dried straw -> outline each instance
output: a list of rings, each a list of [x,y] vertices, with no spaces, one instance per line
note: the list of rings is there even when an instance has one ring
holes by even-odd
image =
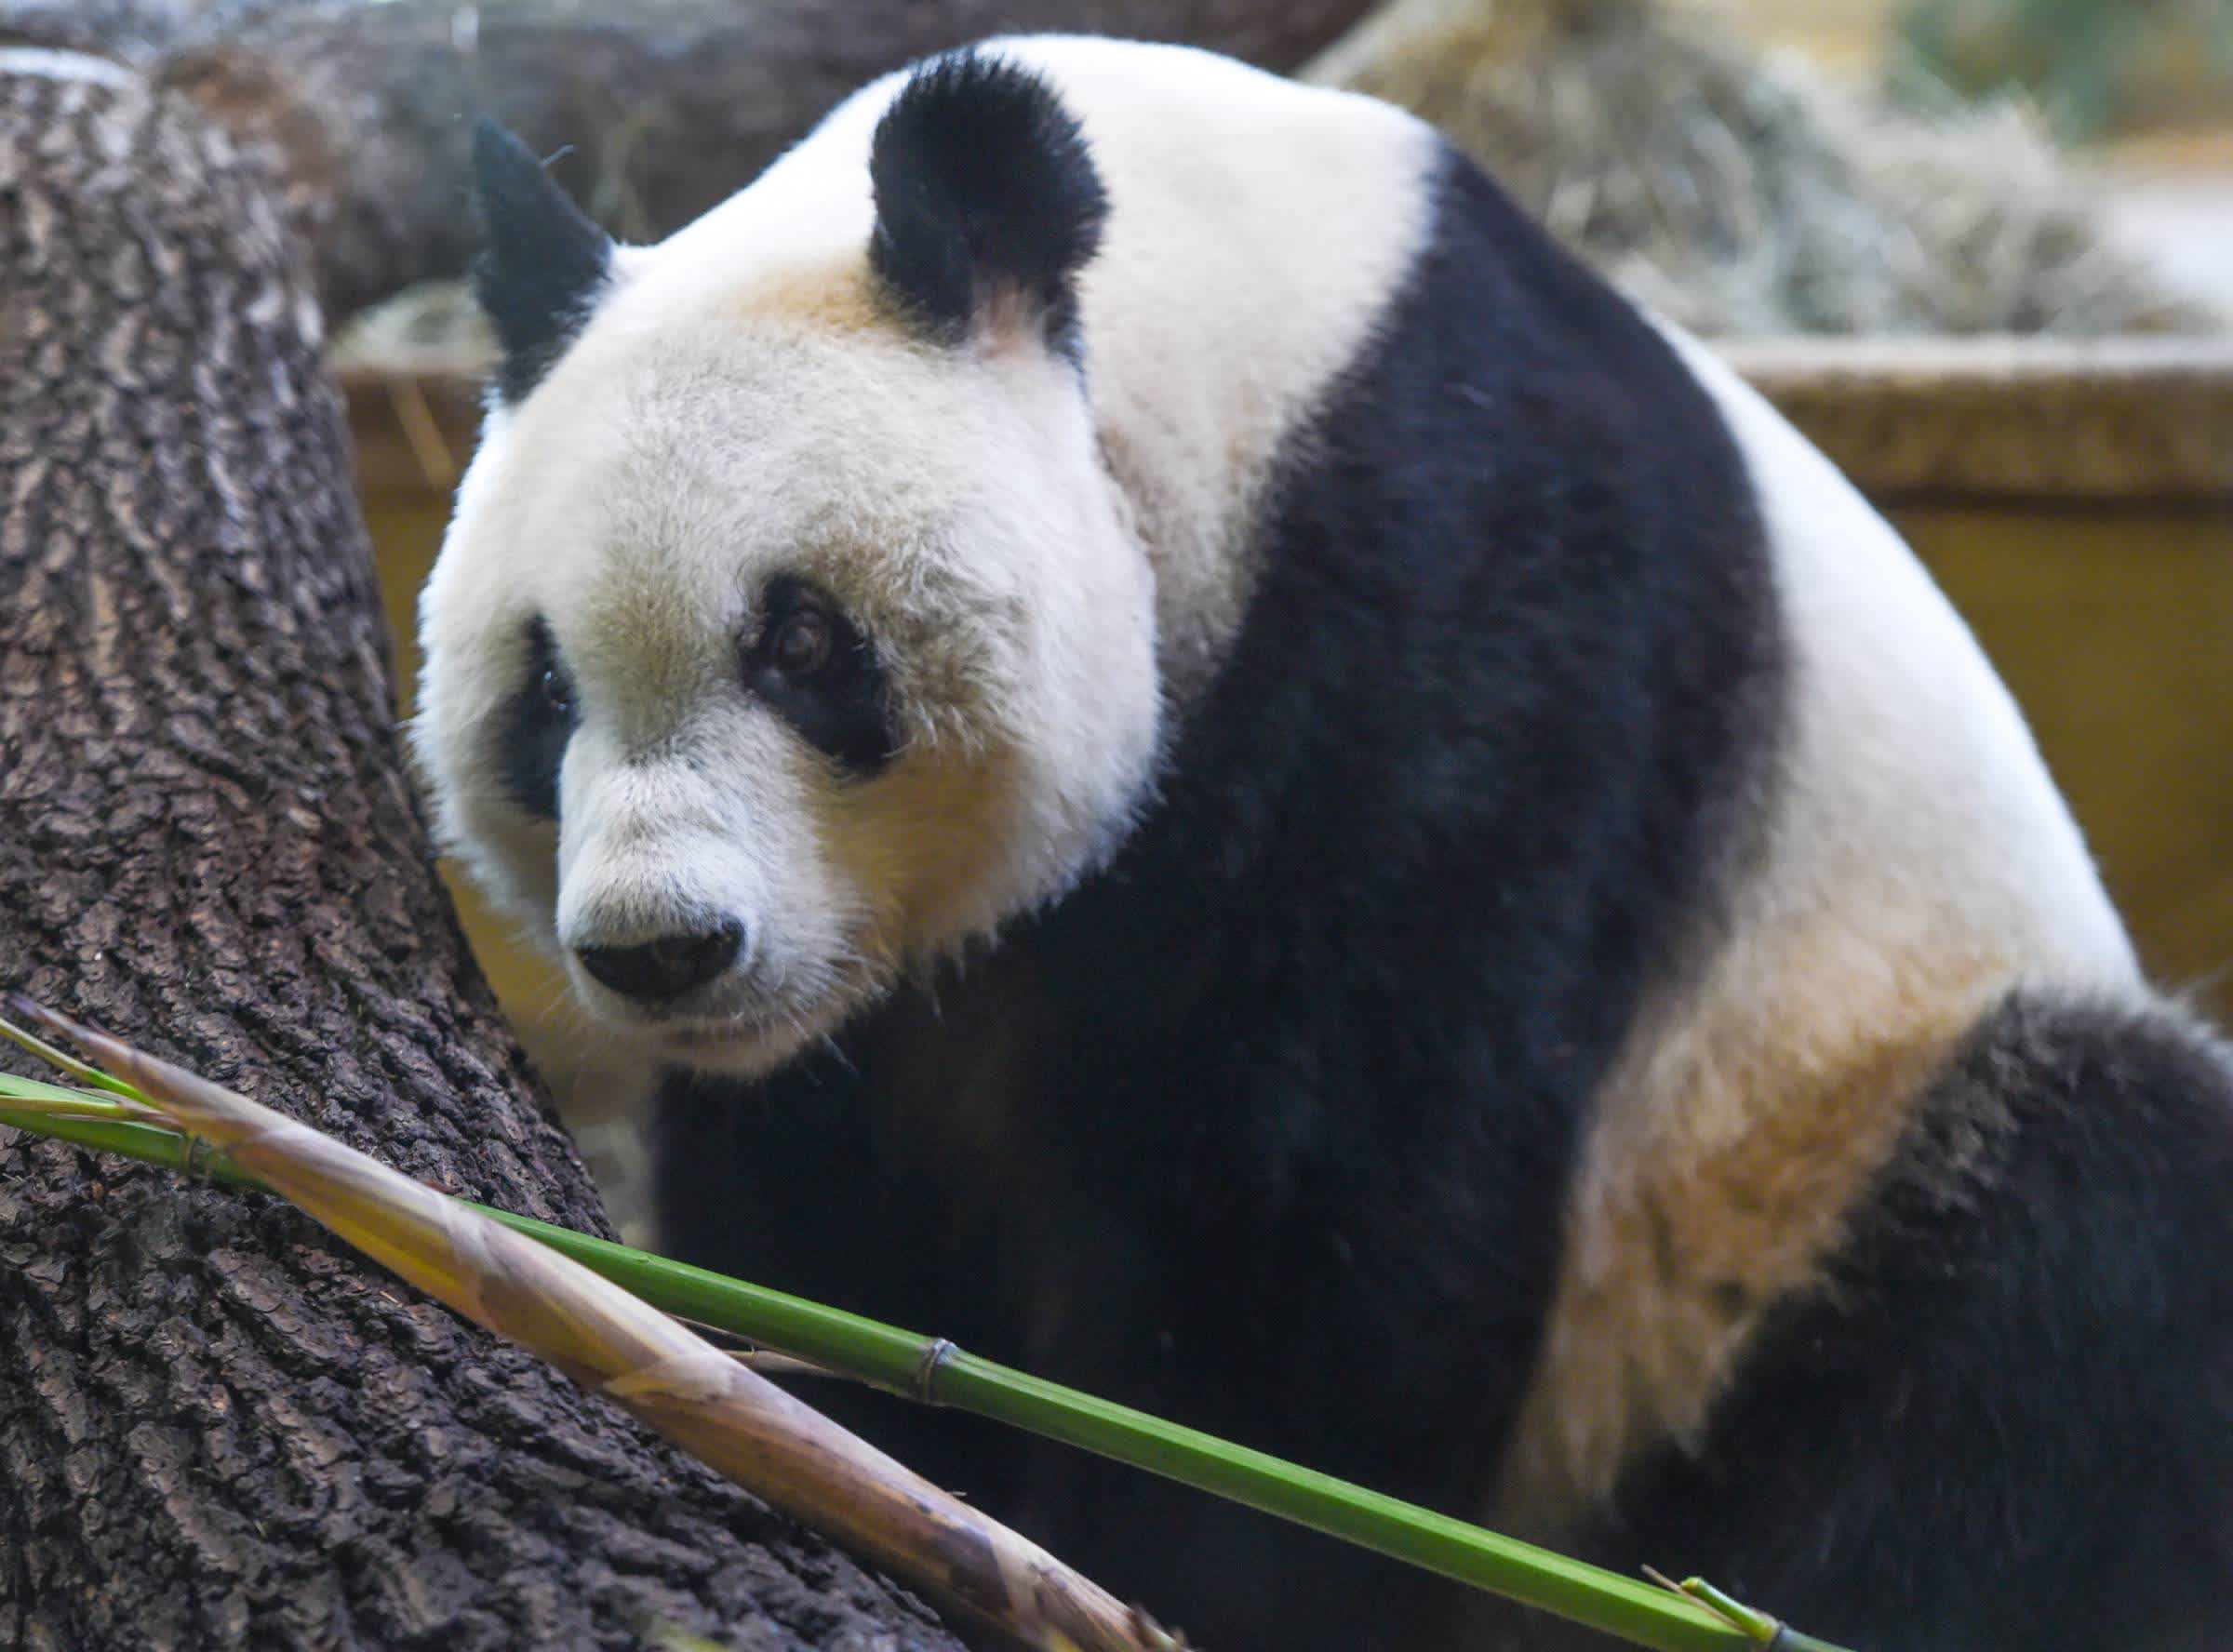
[[[2093,203],[2037,122],[2015,104],[1967,105],[1947,97],[1894,104],[1878,92],[1835,87],[1797,58],[1755,49],[1700,7],[1633,0],[1394,0],[1301,72],[1304,78],[1370,92],[1411,108],[1447,130],[1570,246],[1640,299],[1698,332],[1719,336],[1826,334],[2095,336],[2217,329],[2224,322],[2174,295],[2102,228]]]

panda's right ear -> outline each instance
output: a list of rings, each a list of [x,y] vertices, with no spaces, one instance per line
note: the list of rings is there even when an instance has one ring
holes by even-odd
[[[581,328],[610,277],[613,249],[609,240],[552,180],[542,164],[517,137],[485,114],[476,121],[472,138],[476,207],[486,240],[471,273],[475,294],[492,326],[502,354],[494,383],[502,402],[516,403],[533,389]]]

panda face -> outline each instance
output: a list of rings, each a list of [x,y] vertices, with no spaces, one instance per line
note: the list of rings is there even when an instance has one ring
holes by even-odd
[[[1166,715],[1204,691],[1250,597],[1256,514],[1278,455],[1365,344],[1424,236],[1433,134],[1383,104],[1309,89],[1201,53],[1093,39],[1000,42],[865,87],[748,188],[655,248],[614,248],[516,141],[488,127],[475,140],[488,247],[475,284],[503,351],[488,417],[421,613],[424,667],[414,739],[444,842],[488,892],[564,959],[585,1006],[689,1065],[762,1072],[874,999],[897,974],[1060,894],[1122,842],[1148,794]]]
[[[1061,256],[1034,226],[989,247],[939,243],[936,224],[895,222],[883,180],[822,179],[809,215],[779,172],[659,248],[622,252],[591,244],[564,218],[514,261],[560,297],[505,291],[503,206],[489,214],[499,266],[482,290],[508,351],[506,371],[421,611],[426,669],[415,739],[445,839],[492,893],[559,954],[590,1011],[692,1066],[762,1072],[837,1026],[913,963],[949,951],[1065,888],[1121,841],[1147,783],[1159,735],[1153,577],[1098,454]]]

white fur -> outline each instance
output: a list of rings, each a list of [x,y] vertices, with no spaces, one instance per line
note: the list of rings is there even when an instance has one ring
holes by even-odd
[[[1547,1538],[1610,1492],[1621,1466],[1665,1440],[1694,1441],[1769,1305],[1812,1287],[1867,1178],[1892,1152],[1916,1096],[1949,1046],[2000,996],[2020,983],[2135,996],[2141,988],[2131,946],[2019,713],[1965,626],[1905,545],[1829,463],[1718,358],[1670,327],[1669,338],[1718,406],[1745,459],[1761,507],[1790,653],[1791,699],[1781,762],[1767,784],[1765,832],[1724,923],[1712,926],[1684,967],[1654,993],[1598,1097],[1571,1204],[1561,1280],[1495,1511],[1501,1520]]]
[[[2008,956],[2025,975],[2087,988],[2137,979],[2131,945],[2019,711],[1964,623],[1905,543],[1830,462],[1715,355],[1670,327],[1670,340],[1718,406],[1747,462],[1760,502],[1794,657],[1795,738],[1787,756],[1787,793],[1767,879],[1785,911],[1801,898],[1844,909],[1847,921],[1885,958],[1966,941]]]
[[[582,336],[517,408],[491,413],[421,609],[426,670],[417,739],[447,840],[504,904],[561,949],[646,939],[714,911],[743,920],[747,953],[688,1021],[650,1027],[687,1060],[757,1071],[835,1026],[912,962],[954,948],[1070,885],[1118,840],[1152,780],[1166,701],[1198,686],[1241,617],[1252,511],[1276,451],[1359,350],[1421,241],[1430,137],[1398,112],[1178,48],[1036,38],[995,47],[1043,72],[1081,123],[1112,203],[1103,247],[1080,285],[1088,393],[1067,365],[1000,327],[958,352],[912,339],[870,288],[868,141],[900,76],[860,92],[751,187],[655,248],[628,250]],[[884,776],[844,781],[736,684],[736,643],[766,579],[796,572],[829,587],[866,626],[892,673],[909,744]],[[527,671],[521,637],[531,615],[547,620],[577,686],[585,721],[565,756],[558,840],[506,800],[493,767],[489,728]],[[584,1001],[623,1025],[637,1014],[576,970]]]

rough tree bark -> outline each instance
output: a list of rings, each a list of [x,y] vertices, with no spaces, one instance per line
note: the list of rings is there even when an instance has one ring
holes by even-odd
[[[125,76],[0,75],[0,985],[20,987],[345,1137],[441,1187],[593,1229],[603,1221],[589,1179],[548,1113],[464,949],[403,773],[368,544],[353,502],[339,400],[320,374],[317,308],[274,204],[247,180],[229,142],[175,99],[155,99]],[[633,1646],[645,1621],[666,1621],[737,1646],[951,1647],[920,1608],[649,1438],[616,1412],[400,1287],[281,1205],[18,1139],[0,1144],[0,1645],[34,1647]]]
[[[571,146],[555,169],[563,183],[623,238],[655,239],[731,193],[849,91],[918,56],[997,32],[1095,32],[1204,45],[1283,72],[1300,65],[1369,9],[1369,0],[0,0],[0,35],[112,50],[196,101],[281,179],[284,206],[312,251],[316,285],[330,317],[339,318],[414,281],[461,273],[474,247],[466,198],[465,113],[492,112],[544,153]]]

